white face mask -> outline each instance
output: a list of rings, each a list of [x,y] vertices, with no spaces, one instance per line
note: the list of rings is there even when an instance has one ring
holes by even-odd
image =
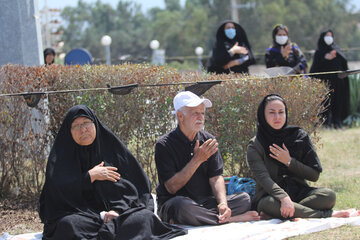
[[[288,36],[275,36],[275,40],[279,45],[283,45],[287,43],[288,39]]]
[[[331,36],[326,36],[324,37],[324,41],[327,45],[331,45],[333,42],[333,37]]]

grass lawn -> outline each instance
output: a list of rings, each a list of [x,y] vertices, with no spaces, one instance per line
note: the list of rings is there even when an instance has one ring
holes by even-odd
[[[339,210],[341,209],[354,208],[360,209],[360,128],[354,128],[343,130],[323,130],[320,132],[321,138],[320,144],[317,151],[323,167],[323,172],[320,176],[320,179],[313,185],[331,188],[337,193],[337,201],[334,209]],[[290,238],[291,240],[326,239],[360,239],[360,226],[344,226],[342,227],[306,235],[302,235]]]
[[[355,128],[343,130],[324,130],[320,131],[321,140],[317,151],[323,167],[323,171],[318,182],[312,185],[331,188],[337,193],[337,202],[335,206],[337,210],[341,209],[354,208],[360,209],[360,146],[360,128]],[[3,206],[8,204],[0,203],[0,237],[4,231],[13,234],[18,234],[28,232],[38,232],[43,230],[37,212],[33,210],[13,209]],[[344,226],[339,228],[306,235],[289,238],[293,240],[324,239],[360,239],[360,226]]]

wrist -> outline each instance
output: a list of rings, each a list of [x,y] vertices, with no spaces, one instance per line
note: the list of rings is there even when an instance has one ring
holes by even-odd
[[[203,162],[203,161],[199,156],[195,156],[195,154],[191,160],[197,169]]]
[[[233,49],[230,49],[228,52],[231,57],[234,55]]]
[[[280,199],[280,201],[281,203],[285,201],[290,197],[287,196]]]
[[[217,206],[218,210],[221,206],[226,206],[227,208],[227,203],[225,202],[220,202]]]
[[[287,167],[289,167],[291,163],[292,159],[291,157],[286,164]]]
[[[89,173],[91,183],[93,183],[95,180],[95,178],[92,172],[92,170],[91,168],[88,172],[88,175]]]

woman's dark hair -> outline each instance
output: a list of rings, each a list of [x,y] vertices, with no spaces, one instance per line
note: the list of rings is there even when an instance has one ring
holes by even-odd
[[[281,96],[277,95],[271,95],[267,97],[266,96],[265,103],[265,108],[266,106],[269,102],[271,102],[277,100],[281,101],[286,107],[286,105],[285,101]]]
[[[47,64],[46,61],[46,56],[50,54],[51,54],[55,57],[56,55],[55,50],[51,48],[46,48],[44,51],[44,61],[45,65]],[[53,64],[54,63],[54,59],[53,61],[49,64]]]
[[[272,33],[272,37],[275,42],[275,37],[278,32],[280,29],[285,31],[287,35],[289,35],[287,26],[286,26],[283,24],[276,24],[273,29]]]

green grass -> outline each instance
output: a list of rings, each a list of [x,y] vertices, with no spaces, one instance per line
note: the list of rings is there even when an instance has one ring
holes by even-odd
[[[318,182],[312,185],[332,188],[337,194],[337,201],[334,209],[338,210],[342,209],[355,208],[360,209],[360,127],[343,130],[324,130],[320,131],[321,139],[320,144],[317,151],[323,167],[323,171]],[[292,240],[333,239],[360,239],[360,226],[345,226],[337,228],[310,234],[289,238]]]

